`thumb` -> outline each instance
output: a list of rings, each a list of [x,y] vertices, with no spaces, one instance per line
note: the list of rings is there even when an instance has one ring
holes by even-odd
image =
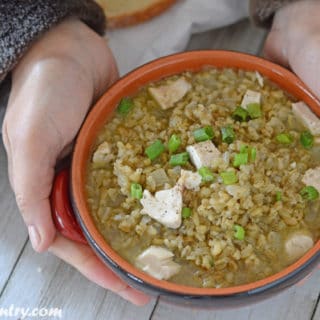
[[[289,67],[288,55],[286,43],[286,39],[280,29],[279,29],[275,27],[274,26],[268,35],[264,46],[263,53],[266,58],[274,62],[282,65],[286,67]]]
[[[30,132],[24,136],[16,139],[14,145],[11,145],[11,154],[9,158],[11,169],[11,181],[15,193],[18,206],[28,229],[29,237],[33,247],[36,251],[41,252],[47,249],[52,242],[55,236],[55,227],[52,221],[50,203],[49,198],[51,190],[51,186],[54,175],[54,167],[55,163],[49,156],[53,153],[46,144],[40,143],[40,132]]]

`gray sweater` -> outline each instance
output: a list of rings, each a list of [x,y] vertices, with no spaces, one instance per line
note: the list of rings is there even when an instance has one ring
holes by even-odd
[[[100,7],[93,1],[89,0],[0,0],[0,83],[9,71],[14,67],[18,60],[28,48],[40,35],[66,17],[74,16],[80,19],[100,34],[104,33],[106,23],[104,14]]]

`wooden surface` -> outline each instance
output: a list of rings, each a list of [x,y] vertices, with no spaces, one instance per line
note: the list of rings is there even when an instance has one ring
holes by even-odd
[[[28,240],[27,233],[14,201],[14,197],[10,189],[6,171],[6,157],[2,144],[0,144],[0,215],[1,219],[0,228],[0,307],[9,307],[13,304],[22,307],[57,307],[62,309],[62,318],[70,320],[76,319],[141,320],[147,319],[158,320],[236,320],[320,320],[320,306],[319,302],[320,282],[320,271],[314,272],[304,284],[293,287],[285,292],[266,301],[248,307],[231,310],[198,310],[170,305],[155,298],[148,306],[140,308],[134,306],[111,293],[98,287],[84,278],[72,268],[53,256],[47,253],[41,255],[34,253]],[[244,21],[234,26],[194,36],[191,41],[188,49],[227,49],[259,54],[265,37],[265,33],[250,26],[249,21]],[[3,90],[0,90],[0,103],[5,100]]]

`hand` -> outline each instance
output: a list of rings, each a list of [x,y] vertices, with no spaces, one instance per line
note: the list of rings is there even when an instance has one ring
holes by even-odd
[[[88,247],[70,241],[57,234],[51,216],[49,199],[57,161],[65,156],[71,145],[90,107],[94,102],[118,76],[117,69],[114,59],[104,40],[80,21],[75,19],[70,19],[61,23],[35,42],[12,72],[12,88],[3,125],[3,138],[8,157],[9,175],[11,184],[16,196],[17,203],[28,228],[29,236],[34,249],[39,252],[49,249],[53,253],[75,267],[90,279],[105,288],[111,289],[126,299],[136,304],[144,304],[149,300],[146,296],[129,287],[109,270],[103,264]]]
[[[272,27],[266,41],[264,51],[267,58],[292,69],[320,99],[320,21],[319,17],[320,7],[320,2],[316,0],[306,0],[292,3],[279,10],[275,15]]]

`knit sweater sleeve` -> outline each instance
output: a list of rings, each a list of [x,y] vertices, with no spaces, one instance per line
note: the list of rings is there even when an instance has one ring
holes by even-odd
[[[273,17],[276,11],[290,3],[292,3],[297,1],[299,0],[250,0],[250,15],[255,25],[262,27],[268,28],[271,27]]]
[[[32,43],[36,39],[42,34],[56,24],[65,18],[73,16],[80,19],[99,34],[103,34],[105,29],[105,17],[103,11],[94,1],[88,0],[0,0],[0,82],[3,80],[7,73],[11,71],[19,59]]]

